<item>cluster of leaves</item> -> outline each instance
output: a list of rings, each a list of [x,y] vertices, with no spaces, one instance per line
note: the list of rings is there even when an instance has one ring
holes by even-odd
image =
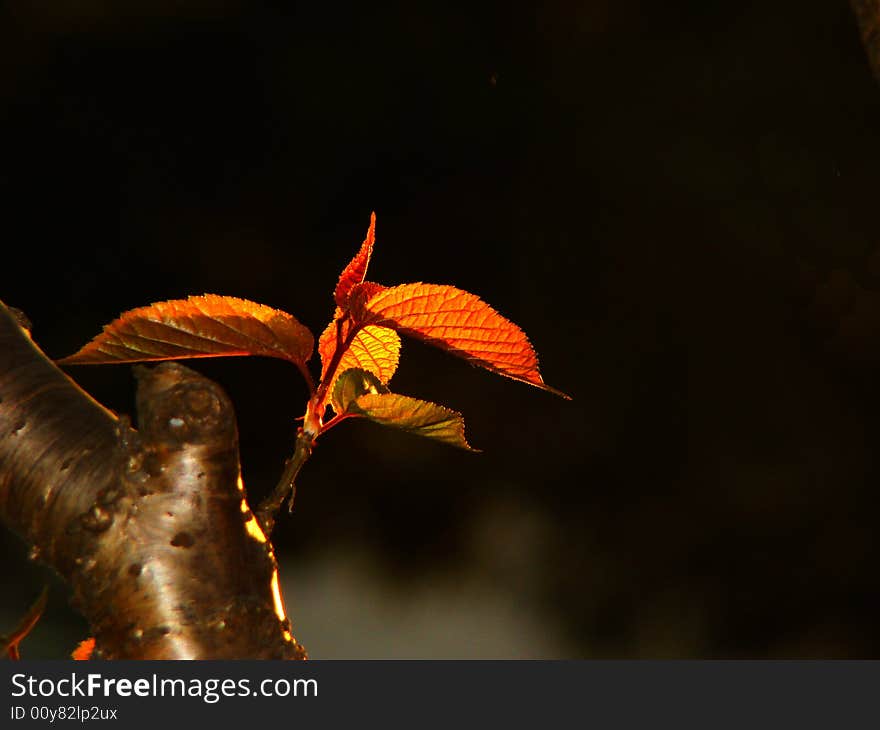
[[[297,366],[308,383],[310,397],[299,435],[310,446],[317,437],[346,418],[360,417],[469,450],[461,414],[440,405],[391,392],[388,385],[400,362],[401,334],[412,336],[495,373],[568,397],[545,384],[539,372],[537,356],[523,331],[476,296],[453,286],[417,283],[388,287],[365,280],[375,241],[375,213],[365,239],[356,255],[342,272],[334,291],[335,311],[332,319],[318,339],[317,348],[321,362],[321,375],[316,386],[306,365],[314,352],[314,338],[310,330],[286,312],[238,298],[210,294],[157,303],[124,313],[77,353],[60,361],[64,364],[125,363],[208,357],[258,355],[286,359]],[[334,415],[325,421],[328,407]]]

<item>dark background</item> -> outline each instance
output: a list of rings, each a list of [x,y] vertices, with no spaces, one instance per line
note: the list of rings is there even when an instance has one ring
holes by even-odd
[[[530,333],[547,382],[574,395],[573,403],[485,372],[408,340],[394,390],[449,405],[465,414],[470,442],[485,452],[476,456],[359,422],[329,433],[300,477],[296,512],[275,530],[296,635],[315,656],[732,657],[874,657],[879,653],[876,442],[880,426],[880,260],[877,181],[880,168],[880,100],[846,2],[610,2],[518,4],[314,4],[276,11],[259,3],[152,0],[63,3],[22,0],[0,5],[0,297],[32,318],[34,338],[52,358],[70,354],[124,309],[209,291],[245,297],[290,311],[318,335],[330,316],[335,278],[363,239],[371,210],[377,211],[377,244],[369,277],[387,285],[418,280],[454,284],[478,294]],[[279,476],[307,395],[297,370],[278,360],[233,359],[193,365],[224,385],[237,407],[245,481],[255,502]],[[28,563],[22,543],[7,533],[0,589],[6,624],[24,611],[49,573]],[[49,614],[23,651],[31,656],[64,656],[87,631],[55,582]],[[133,380],[128,366],[71,369],[72,376],[110,408],[133,413]]]

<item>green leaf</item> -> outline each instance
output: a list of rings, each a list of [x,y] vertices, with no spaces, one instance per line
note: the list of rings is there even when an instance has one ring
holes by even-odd
[[[353,415],[363,416],[375,422],[439,441],[453,446],[471,451],[479,451],[470,446],[465,439],[463,418],[460,413],[430,402],[392,393],[366,393],[349,402],[347,411]]]
[[[336,413],[341,414],[348,412],[350,405],[359,397],[366,394],[386,394],[390,391],[373,373],[359,368],[349,368],[340,374],[334,386],[331,398],[331,403]]]

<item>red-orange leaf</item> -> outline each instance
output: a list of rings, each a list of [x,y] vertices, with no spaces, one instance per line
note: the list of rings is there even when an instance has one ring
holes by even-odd
[[[456,447],[472,451],[478,451],[469,446],[464,435],[464,422],[461,414],[434,403],[392,393],[368,393],[362,395],[348,405],[348,412],[355,415],[360,415],[380,424],[401,429],[411,433],[443,442]]]
[[[502,316],[475,295],[451,286],[416,283],[387,288],[382,288],[370,293],[368,298],[352,297],[352,314],[358,322],[392,328],[402,333],[414,336],[466,359],[473,364],[505,376],[534,385],[567,398],[568,396],[546,385],[539,372],[537,356],[523,331],[516,325]]]
[[[95,637],[90,637],[80,642],[74,651],[72,652],[71,657],[74,660],[89,660],[91,657],[95,647]]]
[[[338,306],[345,307],[352,287],[364,281],[375,240],[375,214],[374,211],[371,215],[370,223],[366,237],[359,251],[343,271],[340,276],[334,292],[334,298]]]
[[[371,372],[383,383],[387,383],[397,369],[401,344],[399,335],[393,330],[385,327],[371,325],[359,329],[350,345],[344,352],[336,369],[336,375],[350,368],[359,368]],[[339,340],[344,343],[350,333],[352,325],[350,320],[345,320],[340,324],[341,332],[337,335],[337,320],[343,313],[338,307],[334,318],[321,335],[318,342],[318,350],[322,363],[322,381],[326,374]],[[327,385],[327,392],[333,392],[333,382]]]
[[[349,295],[348,306],[348,311],[361,311],[366,302],[379,293],[389,288],[377,283],[368,281],[365,281],[352,287]]]
[[[171,300],[128,311],[104,328],[103,332],[75,354],[61,360],[61,364],[93,364],[150,361],[190,358],[251,355],[271,356],[291,361],[303,369],[312,352],[314,339],[309,330],[288,313],[270,307],[234,297],[207,294],[202,296],[192,296],[185,300]]]

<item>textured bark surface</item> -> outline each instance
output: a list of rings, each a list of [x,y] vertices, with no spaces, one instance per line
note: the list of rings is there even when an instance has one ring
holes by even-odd
[[[132,429],[126,418],[116,418],[71,381],[33,343],[12,312],[0,302],[0,520],[30,543],[33,555],[54,568],[72,585],[74,606],[87,618],[96,638],[95,657],[157,659],[238,658],[305,659],[305,652],[293,637],[283,607],[272,548],[249,509],[241,480],[234,413],[227,397],[217,385],[185,367],[171,363],[136,370],[139,381],[137,399],[139,431]]]
[[[849,0],[857,20],[861,36],[875,79],[880,83],[880,0]]]

